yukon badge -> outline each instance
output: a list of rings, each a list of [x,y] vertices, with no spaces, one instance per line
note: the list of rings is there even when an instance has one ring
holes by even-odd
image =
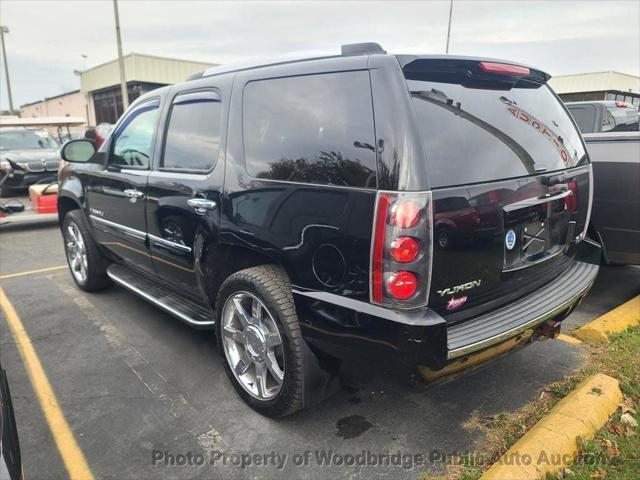
[[[477,287],[481,286],[481,280],[475,280],[470,282],[452,287],[447,288],[443,290],[438,290],[438,294],[444,297],[448,295],[453,295],[457,293],[471,289]]]

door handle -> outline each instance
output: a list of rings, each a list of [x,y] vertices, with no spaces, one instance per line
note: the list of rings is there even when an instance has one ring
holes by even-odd
[[[124,192],[126,196],[132,199],[138,199],[143,197],[144,193],[138,190],[134,189],[125,189]]]
[[[187,201],[188,205],[193,208],[196,214],[201,215],[205,214],[207,210],[212,210],[216,208],[217,204],[215,201],[202,198],[192,198]]]

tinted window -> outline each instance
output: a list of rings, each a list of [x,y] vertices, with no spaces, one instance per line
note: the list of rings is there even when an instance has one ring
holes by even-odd
[[[187,94],[176,97],[170,115],[166,137],[162,168],[176,169],[208,170],[214,165],[218,157],[221,125],[221,103],[217,94],[213,92],[200,92],[196,94]]]
[[[404,67],[426,153],[432,186],[449,186],[531,175],[541,171],[554,171],[574,166],[585,157],[585,151],[578,131],[560,102],[547,86],[534,79],[520,79],[508,84],[504,75],[500,81],[480,77],[471,83],[464,64],[460,70],[455,60],[436,70],[428,68],[430,60],[417,60]],[[447,71],[448,67],[453,70],[450,76]],[[541,76],[532,70],[532,75]]]
[[[569,106],[567,107],[577,124],[579,128],[582,133],[591,133],[594,131],[595,123],[595,108],[590,105],[584,105],[582,106]]]
[[[110,161],[111,164],[124,167],[141,168],[149,168],[149,159],[158,113],[158,109],[157,105],[150,105],[141,107],[133,112],[127,117],[114,135],[113,152]]]
[[[372,104],[368,72],[361,71],[282,78],[249,82],[244,89],[243,119],[245,154],[247,170],[252,176],[260,178],[321,184],[367,187],[376,187],[376,161]]]

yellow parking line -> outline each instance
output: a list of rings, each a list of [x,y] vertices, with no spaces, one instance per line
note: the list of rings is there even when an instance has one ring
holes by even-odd
[[[5,294],[4,290],[0,287],[0,306],[6,316],[7,322],[14,336],[20,354],[24,363],[33,387],[48,424],[69,476],[73,480],[94,480],[93,475],[63,413],[53,390],[31,341],[15,309]]]
[[[0,280],[8,279],[18,277],[34,274],[41,273],[69,268],[65,265],[61,265],[63,266],[58,266],[39,269],[9,274],[4,275],[0,275]]]
[[[560,334],[556,339],[564,342],[570,344],[575,345],[582,344],[582,341],[572,336],[564,334]]]

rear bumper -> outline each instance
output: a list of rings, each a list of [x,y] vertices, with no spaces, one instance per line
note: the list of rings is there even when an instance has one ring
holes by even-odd
[[[340,357],[370,352],[377,356],[388,354],[412,365],[422,365],[436,370],[473,353],[479,352],[524,335],[549,319],[562,320],[577,306],[591,288],[599,270],[600,246],[588,241],[584,241],[576,247],[575,258],[561,275],[534,292],[502,307],[451,326],[441,317],[429,309],[408,312],[396,311],[327,293],[294,290],[294,296],[300,317],[303,334],[310,343],[327,352]]]
[[[575,307],[589,291],[600,268],[596,265],[575,260],[563,273],[541,288],[509,305],[450,327],[447,332],[447,359],[454,359],[501,343],[539,325],[547,320],[565,315]]]

